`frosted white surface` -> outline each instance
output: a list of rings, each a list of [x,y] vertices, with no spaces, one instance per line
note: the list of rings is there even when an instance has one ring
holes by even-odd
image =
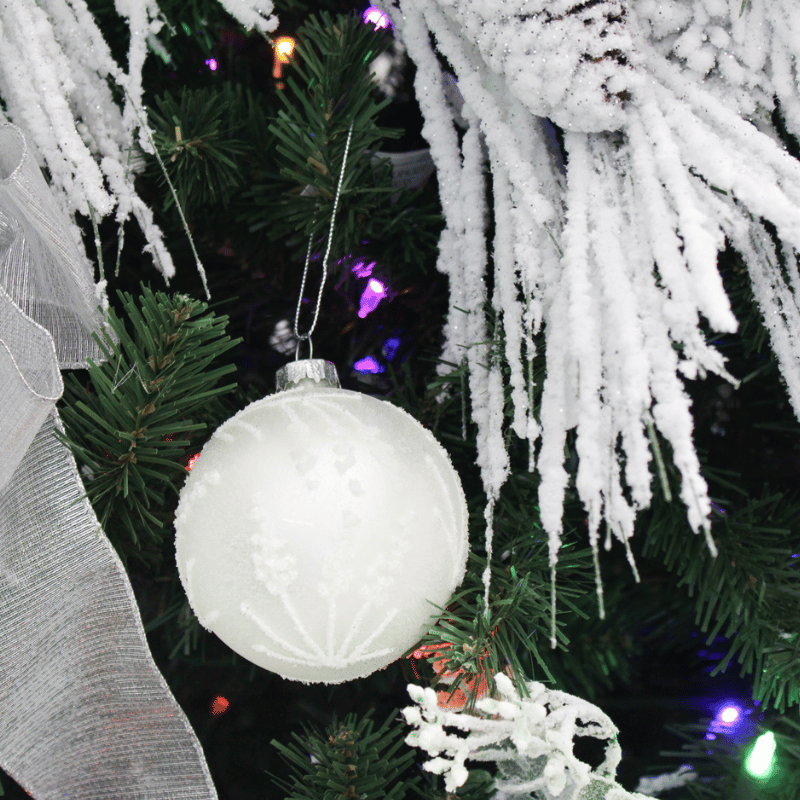
[[[468,545],[466,504],[460,482],[442,446],[414,418],[390,404],[355,392],[309,385],[257,400],[221,426],[204,448],[182,492],[176,516],[178,571],[190,602],[201,623],[246,659],[287,678],[308,682],[336,683],[367,675],[393,661],[420,639],[436,611],[431,602],[443,607],[464,576]]]
[[[698,775],[689,765],[684,764],[677,770],[671,773],[667,773],[656,776],[640,778],[637,791],[648,797],[657,796],[664,792],[683,787],[689,783],[697,779]]]

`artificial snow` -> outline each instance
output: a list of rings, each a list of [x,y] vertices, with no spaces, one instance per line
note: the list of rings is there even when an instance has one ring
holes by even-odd
[[[529,444],[530,465],[539,475],[539,509],[554,571],[561,542],[563,505],[570,475],[565,468],[566,437],[574,430],[578,460],[575,485],[585,508],[596,566],[601,526],[623,543],[635,574],[629,543],[638,512],[651,503],[653,471],[665,479],[655,432],[670,443],[690,529],[705,536],[711,554],[717,553],[710,532],[710,501],[694,445],[691,406],[683,381],[714,373],[736,386],[721,354],[703,337],[702,320],[717,332],[734,332],[737,326],[717,268],[717,255],[730,242],[743,256],[796,414],[800,417],[800,164],[784,149],[771,122],[776,97],[790,132],[800,137],[800,10],[794,0],[617,0],[577,5],[570,0],[495,2],[484,0],[396,0],[393,21],[418,69],[415,85],[439,178],[446,225],[437,266],[450,277],[451,303],[441,370],[445,372],[468,360],[473,418],[478,426],[478,457],[487,498],[487,540],[491,539],[491,510],[507,474],[505,425]],[[432,42],[451,64],[461,105],[448,104]],[[485,242],[482,191],[492,191],[495,237],[491,252]],[[538,416],[534,417],[530,377],[542,357],[546,370]],[[490,165],[491,182],[476,175],[477,128]],[[562,127],[566,160],[548,135],[545,116]],[[495,313],[494,350],[488,344],[487,305]],[[534,336],[544,329],[544,352],[535,352]],[[507,423],[503,412],[506,392],[514,412]],[[772,238],[758,218],[771,222],[778,234]],[[486,297],[490,257],[494,290]],[[501,363],[507,367],[507,386],[499,384]],[[468,125],[460,145],[456,124]]]
[[[422,766],[427,771],[445,776],[445,791],[452,793],[465,784],[469,775],[467,762],[495,762],[499,768],[495,783],[497,798],[538,797],[548,800],[576,800],[587,797],[614,797],[618,800],[643,800],[645,796],[625,791],[614,780],[621,756],[616,727],[602,711],[588,702],[564,692],[547,689],[543,684],[532,682],[526,684],[527,697],[517,690],[508,676],[499,672],[495,677],[498,697],[477,700],[475,714],[440,709],[434,689],[408,685],[408,692],[415,705],[403,709],[404,718],[414,729],[406,738],[406,743],[425,751],[431,757]],[[576,757],[573,752],[576,736],[597,738],[605,743],[605,759],[594,769]]]

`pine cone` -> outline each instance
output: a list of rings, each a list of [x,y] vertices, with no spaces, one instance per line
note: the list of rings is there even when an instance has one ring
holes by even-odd
[[[573,0],[518,0],[514,2],[440,0],[443,10],[460,25],[463,38],[468,42],[475,42],[482,58],[489,68],[504,79],[510,91],[538,116],[549,118],[564,129],[586,132],[610,131],[623,127],[628,101],[632,99],[637,81],[636,68],[641,61],[631,29],[627,0],[588,0],[578,3]]]

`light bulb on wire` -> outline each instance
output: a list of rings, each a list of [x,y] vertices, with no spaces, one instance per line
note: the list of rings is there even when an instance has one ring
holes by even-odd
[[[772,790],[781,784],[781,773],[777,756],[777,743],[773,732],[767,731],[758,736],[751,745],[744,753],[741,775],[730,800],[763,800],[765,790]]]
[[[759,736],[744,761],[744,768],[751,777],[760,780],[770,779],[776,768],[776,744],[774,734],[770,731]]]
[[[282,75],[283,65],[290,63],[291,57],[294,51],[295,43],[294,39],[289,36],[281,36],[276,39],[273,46],[274,52],[274,60],[273,75],[278,81],[276,85],[278,89],[283,89],[285,85],[281,79]]]
[[[387,296],[387,290],[385,285],[380,281],[372,277],[361,295],[358,316],[363,319],[370,313],[375,310],[382,299]]]
[[[383,29],[390,26],[394,27],[386,13],[376,6],[371,6],[363,12],[362,18],[365,24],[374,26],[375,30]]]

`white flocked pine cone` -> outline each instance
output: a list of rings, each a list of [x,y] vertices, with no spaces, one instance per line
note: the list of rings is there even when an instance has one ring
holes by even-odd
[[[627,0],[530,0],[465,2],[438,0],[447,15],[460,29],[464,39],[475,44],[483,61],[536,116],[549,118],[564,129],[582,132],[612,131],[624,126],[628,106],[641,80],[637,69],[641,62]]]

